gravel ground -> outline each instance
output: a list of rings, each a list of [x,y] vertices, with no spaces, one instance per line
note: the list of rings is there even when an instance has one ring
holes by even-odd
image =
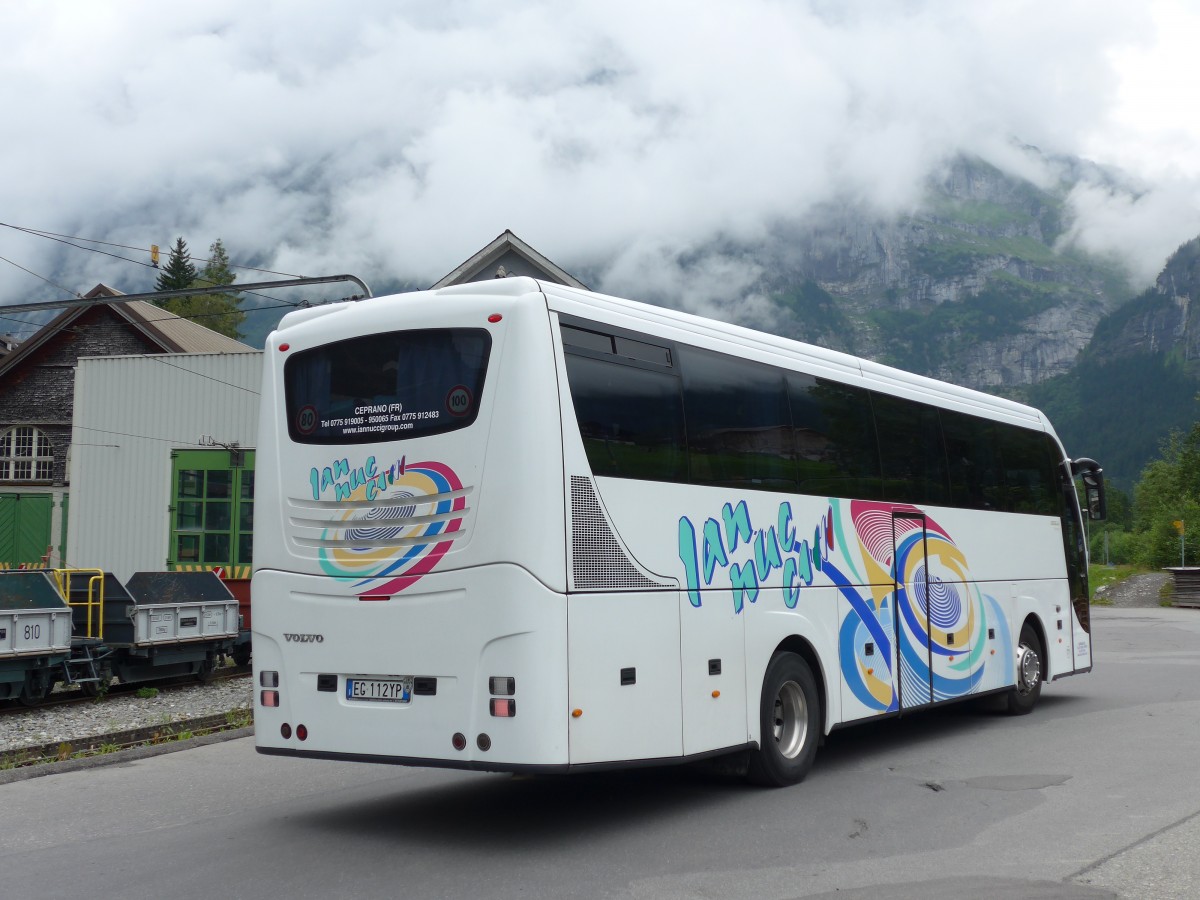
[[[240,709],[250,709],[252,702],[252,678],[248,675],[215,681],[207,685],[198,684],[160,688],[156,697],[142,699],[133,694],[110,695],[96,701],[63,706],[53,706],[0,716],[0,753],[56,742],[75,742],[81,739],[142,727],[169,724]]]
[[[1123,581],[1096,589],[1095,599],[1119,608],[1159,607],[1162,599],[1160,591],[1172,579],[1169,572],[1154,572],[1134,575]]]

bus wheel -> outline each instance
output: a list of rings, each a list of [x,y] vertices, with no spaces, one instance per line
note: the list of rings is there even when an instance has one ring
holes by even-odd
[[[813,764],[820,735],[821,718],[819,698],[815,679],[807,663],[795,653],[781,652],[772,657],[765,674],[760,704],[760,748],[751,753],[747,777],[753,783],[768,786],[786,786],[801,782]]]
[[[1007,711],[1013,715],[1022,715],[1030,713],[1039,699],[1042,685],[1043,665],[1043,648],[1036,629],[1027,621],[1022,627],[1017,655],[1016,685],[1009,692],[1007,700]]]

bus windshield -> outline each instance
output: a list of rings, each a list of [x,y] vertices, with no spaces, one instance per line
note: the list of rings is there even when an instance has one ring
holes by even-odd
[[[484,329],[426,329],[371,334],[298,352],[286,362],[284,374],[289,435],[294,442],[311,444],[349,444],[402,439],[439,434],[468,426],[476,419],[492,340]]]

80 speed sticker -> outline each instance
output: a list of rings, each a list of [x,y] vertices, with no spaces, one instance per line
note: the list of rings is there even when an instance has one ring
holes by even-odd
[[[296,417],[296,429],[300,434],[307,435],[312,433],[316,430],[318,423],[318,417],[315,407],[311,405],[307,405],[300,409]]]

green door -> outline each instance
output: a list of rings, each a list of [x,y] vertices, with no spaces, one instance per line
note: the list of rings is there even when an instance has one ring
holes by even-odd
[[[51,523],[53,504],[53,496],[49,494],[25,494],[7,493],[0,495],[0,565],[15,567],[21,564],[39,564],[51,543]]]
[[[218,449],[177,451],[173,453],[171,524],[168,564],[170,568],[217,565],[226,567],[249,566],[252,561],[253,500],[254,486],[254,452]]]

